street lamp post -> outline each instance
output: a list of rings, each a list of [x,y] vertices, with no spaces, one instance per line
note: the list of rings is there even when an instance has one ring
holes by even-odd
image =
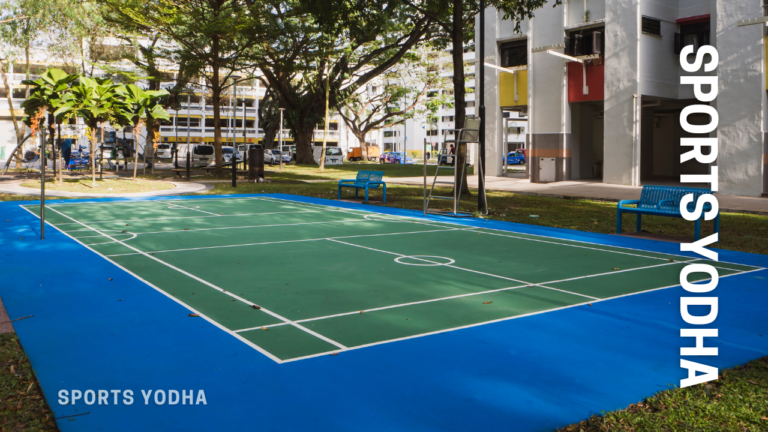
[[[280,119],[279,142],[279,155],[280,165],[279,169],[282,173],[283,167],[283,159],[282,155],[283,143],[283,113],[285,109],[286,108],[279,108],[280,114]],[[324,155],[321,156],[324,157]]]
[[[479,158],[478,163],[479,167],[478,176],[478,208],[481,212],[485,211],[485,181],[484,177],[485,169],[485,126],[484,81],[485,41],[485,0],[480,0],[480,32],[479,51],[480,61],[478,91],[480,100],[479,113],[480,120],[479,133]]]

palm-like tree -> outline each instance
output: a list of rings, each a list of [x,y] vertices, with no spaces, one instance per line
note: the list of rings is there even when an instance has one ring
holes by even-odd
[[[122,126],[130,124],[130,119],[128,115],[130,108],[118,93],[121,86],[108,79],[80,77],[78,83],[71,87],[71,91],[65,94],[61,106],[53,115],[67,117],[76,116],[82,118],[87,126],[87,133],[91,142],[90,149],[90,156],[92,172],[92,187],[96,188],[95,175],[95,163],[96,129],[100,123],[118,124]]]
[[[45,117],[51,117],[48,127],[53,128],[54,124],[61,124],[66,115],[56,115],[55,111],[62,107],[66,95],[70,90],[70,84],[78,79],[79,75],[72,75],[68,74],[62,70],[53,68],[46,71],[37,80],[26,80],[21,83],[30,86],[30,96],[22,103],[22,107],[25,113],[24,123],[31,127],[33,122],[38,123],[35,126],[37,130],[42,130],[49,119]],[[50,139],[53,144],[54,133],[50,133]],[[41,172],[46,167],[41,167]],[[61,167],[59,167],[59,173],[61,173]],[[61,175],[59,175],[59,181],[61,181]],[[46,111],[48,115],[43,115]]]
[[[149,121],[160,120],[169,120],[170,116],[161,104],[160,99],[169,93],[165,90],[144,90],[133,84],[118,87],[117,92],[118,97],[122,99],[124,114],[130,121],[134,128],[135,145],[134,154],[134,172],[133,179],[136,180],[138,162],[138,139],[141,133],[141,128]],[[151,141],[153,148],[155,144],[155,137],[148,137],[146,138]],[[145,145],[144,157],[146,162],[146,143]]]

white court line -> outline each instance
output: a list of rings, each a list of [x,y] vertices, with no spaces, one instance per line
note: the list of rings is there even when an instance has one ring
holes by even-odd
[[[207,228],[195,229],[174,230],[164,231],[144,232],[136,233],[140,235],[172,233],[205,231],[220,230],[244,229],[251,228],[259,228],[274,227],[295,226],[321,224],[344,223],[366,222],[358,219],[341,219],[343,220],[329,221],[324,221],[300,223],[279,224],[265,225],[240,226],[228,227]]]
[[[303,211],[277,212],[253,213],[230,215],[202,216],[169,217],[138,219],[120,219],[100,221],[88,221],[89,224],[111,223],[122,222],[135,222],[154,221],[158,220],[163,221],[167,220],[188,219],[198,219],[218,217],[231,217],[254,216],[282,214],[316,213],[328,212],[331,210],[318,210],[314,211]],[[76,225],[78,224],[73,222],[71,223],[63,223],[57,224],[57,226],[68,225]],[[69,230],[66,232],[83,231],[81,230]]]
[[[92,201],[68,202],[46,204],[46,207],[59,206],[76,206],[99,205],[131,204],[160,202],[152,199],[148,199],[146,200],[118,201],[114,202],[96,202]],[[180,199],[171,197],[166,200],[191,201],[221,201],[232,200],[241,201],[250,199],[252,198],[196,198]]]
[[[656,252],[623,246],[614,246],[579,240],[562,239],[557,237],[537,234],[530,234],[518,233],[495,228],[479,227],[468,226],[457,222],[445,221],[435,222],[455,226],[460,226],[467,230],[487,230],[496,231],[507,235],[488,233],[484,233],[486,234],[517,238],[524,240],[543,242],[566,246],[584,247],[565,243],[553,242],[510,235],[510,233],[514,234],[527,235],[554,240],[567,241],[611,248],[623,249],[652,254],[680,257],[690,260],[690,256],[683,255],[665,252]],[[304,206],[311,208],[318,208],[310,206],[323,206],[343,210],[347,210],[337,206],[321,204],[310,204]],[[732,264],[749,267],[759,270],[764,268],[758,266],[722,261],[724,263]],[[610,252],[627,254],[628,253],[604,249],[596,247],[595,250]],[[401,216],[387,215],[407,219],[421,220],[420,218],[408,216]],[[375,214],[383,214],[372,210],[354,210],[356,211]],[[267,197],[269,198],[258,198],[266,200],[270,199],[291,202],[282,198]],[[637,255],[642,257],[656,259],[668,259],[643,255]],[[354,211],[346,211],[351,213]]]
[[[626,294],[590,301],[586,301],[579,303],[556,308],[548,309],[535,312],[471,324],[409,336],[375,342],[367,344],[349,347],[344,351],[346,352],[365,348],[380,345],[418,338],[470,328],[490,324],[553,312],[563,310],[569,309],[586,305],[623,298],[681,286],[677,284]],[[282,363],[288,363],[327,355],[331,352],[325,352],[283,360]],[[728,275],[720,276],[721,279],[726,277],[740,275],[763,270],[763,268]]]
[[[212,215],[219,217],[222,216],[221,214],[213,213],[190,207],[183,206],[178,204],[171,204],[166,202],[160,201],[154,201],[163,204],[169,205],[170,206],[174,206],[179,208],[184,209],[200,212]]]
[[[168,298],[180,305],[197,314],[202,318],[222,330],[254,349],[258,351],[277,363],[283,363],[283,360],[275,356],[268,351],[253,343],[227,328],[223,326],[216,321],[163,290],[124,267],[91,248],[70,235],[49,222],[45,222],[49,225],[71,239],[75,241],[90,251],[114,265],[133,277],[149,286]],[[20,207],[37,217],[37,215],[20,205]]]
[[[243,244],[216,246],[192,248],[157,251],[147,251],[152,254],[161,253],[193,251],[209,249],[240,247],[266,245],[272,244],[293,243],[328,240],[328,237],[323,237],[319,238],[294,240],[277,241]],[[392,233],[360,235],[332,237],[342,239],[364,237],[389,236],[394,235],[404,235],[435,232],[454,231],[459,229],[450,229],[446,230],[440,230],[420,231]],[[122,254],[106,255],[110,257],[136,255],[139,253],[129,253],[127,254]]]
[[[442,264],[432,261],[412,256],[367,247],[332,239],[327,240],[347,245],[366,249],[378,252],[385,253],[427,262],[435,264],[439,264],[443,267],[447,267],[484,275],[501,279],[508,280],[528,285],[539,286],[538,284],[517,279],[510,278],[497,275],[451,265]],[[592,299],[597,299],[599,298],[586,295],[563,290],[554,288],[541,286],[543,288],[551,290],[558,291],[574,295]]]
[[[540,287],[554,289],[545,285],[568,281],[607,275],[651,268],[666,266],[674,264],[680,264],[686,262],[675,262],[635,268],[613,272],[609,272],[560,280],[548,281],[535,284],[520,285],[511,287],[450,296],[399,304],[376,308],[364,309],[364,313],[414,305],[479,295],[492,293],[529,287]],[[361,312],[357,309],[356,311],[341,313],[318,317],[297,320],[295,321],[301,323],[358,314]],[[261,327],[255,327],[237,330],[234,332],[241,332],[253,330],[261,328]],[[269,327],[286,325],[284,323],[262,326],[263,327]]]
[[[103,235],[107,238],[119,243],[128,248],[134,250],[151,259],[191,278],[250,306],[256,306],[255,304],[245,299],[223,289],[207,281],[181,269],[154,257],[132,246],[123,243],[101,232],[94,228],[92,228],[95,232]],[[262,307],[260,310],[305,332],[342,349],[347,349],[344,345],[332,340],[286,318],[274,312]],[[69,219],[79,223],[86,228],[91,228],[86,224],[79,222],[55,209],[49,209]]]

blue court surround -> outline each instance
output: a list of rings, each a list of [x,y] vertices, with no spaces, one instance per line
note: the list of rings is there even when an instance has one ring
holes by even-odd
[[[679,337],[680,328],[686,327],[679,315],[679,298],[687,294],[679,286],[552,312],[294,362],[278,364],[204,320],[187,318],[188,310],[48,225],[44,242],[39,241],[39,219],[18,206],[40,202],[0,202],[0,294],[11,319],[29,315],[35,316],[13,323],[55,415],[90,414],[58,420],[61,431],[208,431],[212,430],[303,431],[546,431],[582,420],[592,414],[623,408],[679,382],[687,372],[679,368],[679,348],[693,344]],[[724,369],[768,355],[768,269],[721,279],[713,295],[719,296],[719,315],[713,326],[719,329],[719,356],[699,360]],[[678,244],[504,222],[428,216],[433,220],[681,255]],[[58,405],[59,389],[133,389],[134,405],[97,405]],[[145,405],[140,389],[204,389],[208,405]],[[420,212],[280,194],[261,196],[403,216],[421,216]],[[720,260],[768,268],[768,256],[719,250]],[[149,199],[223,198],[219,196],[155,197]],[[79,201],[84,202],[133,201],[117,198]]]

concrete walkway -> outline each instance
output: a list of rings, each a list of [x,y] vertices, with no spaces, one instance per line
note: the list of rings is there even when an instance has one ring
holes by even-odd
[[[57,197],[78,197],[87,198],[120,197],[143,197],[160,196],[177,195],[191,193],[197,193],[213,189],[213,186],[190,182],[182,182],[168,181],[176,187],[169,190],[161,190],[145,192],[118,194],[108,194],[72,192],[46,190],[46,197],[52,198]],[[0,181],[0,193],[4,193],[20,195],[40,196],[40,190],[32,188],[22,187],[21,183],[28,180],[11,180],[9,181]]]
[[[597,181],[584,180],[547,183],[532,183],[527,179],[523,178],[524,174],[509,174],[517,177],[486,177],[486,189],[491,190],[563,198],[613,201],[639,199],[642,187],[608,184]],[[720,205],[720,210],[726,212],[751,213],[768,215],[768,198],[750,197],[716,194]],[[389,184],[423,185],[423,177],[410,177],[394,178],[388,177],[384,179]],[[468,181],[470,188],[477,188],[477,176],[469,176]],[[453,181],[453,176],[440,176],[438,180]],[[427,182],[429,188],[433,177],[428,177]]]

